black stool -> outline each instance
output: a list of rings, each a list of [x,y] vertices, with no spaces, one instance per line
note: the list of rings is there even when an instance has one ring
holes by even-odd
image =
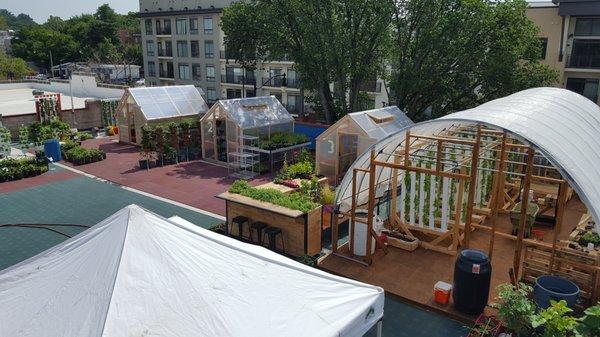
[[[269,226],[266,223],[262,222],[254,222],[250,227],[250,241],[254,243],[253,236],[253,231],[256,231],[257,235],[257,243],[262,246],[262,242],[263,230]]]
[[[233,225],[233,224],[237,224],[238,228],[238,235],[239,239],[243,239],[243,230],[244,224],[248,225],[249,224],[249,220],[247,217],[243,216],[238,216],[232,219],[232,227]],[[251,237],[251,232],[250,235]]]
[[[285,254],[285,247],[283,238],[282,231],[280,228],[272,227],[267,227],[264,231],[264,235],[268,235],[268,248],[273,251],[277,251],[276,244],[276,239],[278,235],[280,236],[282,245],[282,250]]]

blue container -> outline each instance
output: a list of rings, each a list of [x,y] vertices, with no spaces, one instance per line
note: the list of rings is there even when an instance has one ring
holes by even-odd
[[[576,284],[562,277],[551,275],[546,275],[538,277],[534,286],[534,299],[539,308],[544,309],[550,307],[550,301],[553,300],[558,301],[565,300],[570,308],[577,302],[579,296],[580,290]]]
[[[44,143],[44,149],[46,157],[48,157],[50,161],[55,162],[61,161],[62,159],[60,145],[59,141],[56,139],[49,139],[51,140],[46,140]]]

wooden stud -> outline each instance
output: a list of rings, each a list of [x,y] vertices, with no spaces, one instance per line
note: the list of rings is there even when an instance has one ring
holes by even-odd
[[[530,192],[532,171],[533,169],[534,149],[529,146],[527,156],[527,163],[525,175],[525,179],[523,185],[523,191],[521,201],[521,210],[519,222],[519,226],[517,240],[517,244],[514,256],[514,266],[515,276],[516,280],[519,280],[520,272],[523,243],[525,228],[525,223],[527,214],[528,206],[528,200]]]
[[[481,132],[481,125],[478,125],[475,144],[472,150],[472,162],[470,176],[470,181],[468,195],[467,200],[466,219],[464,235],[464,247],[469,248],[472,217],[473,217],[474,195],[475,197],[476,180],[478,167]]]
[[[370,165],[369,182],[368,214],[367,225],[367,233],[371,233],[372,233],[373,229],[374,207],[375,205],[375,190],[376,192],[375,183],[375,174],[376,170],[375,159],[375,151],[373,148],[371,151]],[[369,234],[365,235],[367,240],[366,245],[366,259],[367,263],[372,264],[372,253],[371,255],[372,242],[371,238]]]
[[[331,229],[332,237],[332,243],[331,241],[332,247],[332,251],[337,254],[338,250],[339,230],[338,225],[339,225],[338,221],[338,217],[337,208],[331,215],[332,219],[331,223],[332,227]]]
[[[391,168],[392,172],[392,176],[391,183],[392,183],[391,190],[391,195],[390,202],[391,200],[390,211],[390,223],[392,229],[396,229],[399,224],[396,223],[396,219],[395,215],[397,214],[397,196],[398,174],[398,168]],[[394,156],[394,163],[398,164],[401,160],[397,152]]]
[[[504,189],[502,182],[504,178],[504,174],[503,173],[506,167],[505,159],[506,153],[506,141],[507,135],[505,131],[502,137],[501,150],[499,156],[500,160],[496,162],[497,172],[494,174],[494,178],[491,195],[492,194],[489,205],[491,209],[491,218],[492,226],[491,224],[492,231],[491,231],[489,247],[488,253],[490,260],[492,259],[494,243],[495,239],[497,223],[498,214],[500,206],[499,203],[499,199],[502,200],[503,194],[499,193]]]
[[[459,180],[456,202],[455,209],[453,232],[453,243],[452,245],[455,250],[458,248],[460,235],[461,219],[463,205],[463,201],[465,185],[465,180]],[[465,220],[469,220],[468,216]],[[466,225],[465,228],[466,231]]]
[[[410,167],[410,144],[411,134],[409,129],[407,132],[406,130],[406,135],[404,153],[404,166],[408,167],[409,165]]]
[[[561,230],[562,226],[567,199],[567,191],[569,186],[564,180],[559,186],[559,190],[557,204],[557,208],[555,218],[555,223],[553,236],[552,249],[550,260],[548,273],[552,275],[553,266],[556,253],[556,248],[559,234]]]

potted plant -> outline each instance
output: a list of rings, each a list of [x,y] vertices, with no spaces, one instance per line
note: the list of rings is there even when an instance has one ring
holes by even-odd
[[[471,329],[467,337],[493,337],[497,336],[501,328],[501,324],[496,318],[492,316],[488,316],[481,314],[476,320],[474,325]]]
[[[575,329],[577,336],[585,337],[600,336],[600,303],[596,305],[588,308],[584,312],[584,316],[578,319],[578,323]]]
[[[516,286],[509,284],[502,284],[498,286],[498,296],[496,299],[497,303],[491,305],[498,310],[498,318],[506,328],[507,332],[512,333],[513,337],[530,336],[533,332],[533,328],[531,318],[535,313],[536,309],[536,305],[530,298],[532,291],[532,287],[521,282]]]
[[[577,324],[577,320],[569,315],[573,310],[568,307],[566,300],[557,301],[552,301],[549,307],[541,310],[536,314],[531,316],[532,320],[532,326],[534,329],[542,327],[543,332],[541,335],[542,337],[571,336]]]

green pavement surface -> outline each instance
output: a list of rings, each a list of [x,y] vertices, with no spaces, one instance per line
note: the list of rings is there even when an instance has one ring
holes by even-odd
[[[193,223],[205,228],[223,221],[197,212],[126,190],[118,186],[87,177],[82,176],[71,179],[46,184],[6,193],[0,195],[0,224],[72,224],[92,226],[130,204],[137,204],[153,212],[166,217],[177,215]],[[43,251],[69,238],[68,237],[49,230],[37,228],[9,227],[0,227],[0,270],[22,261]],[[63,233],[73,236],[86,229],[79,227],[51,226],[51,228]]]

